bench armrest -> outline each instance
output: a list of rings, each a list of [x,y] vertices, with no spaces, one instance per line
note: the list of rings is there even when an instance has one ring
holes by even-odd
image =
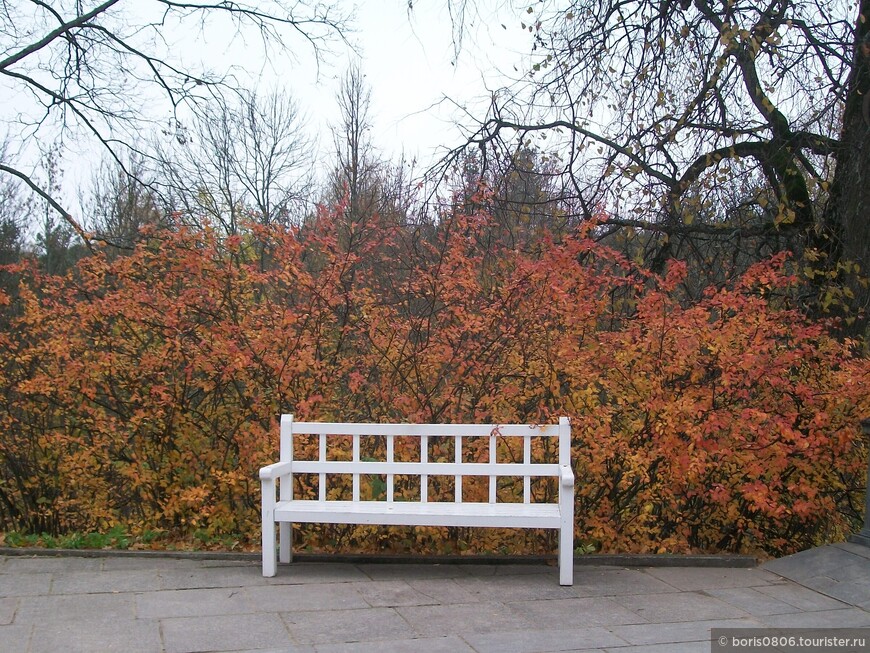
[[[260,480],[273,480],[291,472],[292,468],[292,461],[282,461],[262,467],[259,471],[259,476]]]
[[[560,482],[563,487],[568,488],[573,488],[575,480],[574,473],[569,465],[564,465],[560,467]]]

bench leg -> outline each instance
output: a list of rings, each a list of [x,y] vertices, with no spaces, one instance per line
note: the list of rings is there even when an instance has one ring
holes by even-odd
[[[559,560],[560,586],[573,586],[574,539],[574,504],[573,487],[560,489],[560,508],[561,520],[559,538]]]
[[[564,527],[560,529],[559,554],[559,563],[560,585],[565,586],[569,586],[573,585],[573,528],[569,527]]]
[[[288,522],[279,522],[279,561],[282,563],[288,563],[292,562],[292,523]]]
[[[275,576],[277,572],[276,553],[276,535],[275,522],[271,519],[268,520],[264,519],[262,526],[262,572],[264,577],[271,577]]]

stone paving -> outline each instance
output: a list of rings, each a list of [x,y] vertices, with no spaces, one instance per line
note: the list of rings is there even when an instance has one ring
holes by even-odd
[[[228,651],[346,653],[423,651],[427,653],[522,653],[577,650],[586,653],[709,653],[712,627],[870,627],[870,549],[846,544],[818,549],[753,568],[576,566],[574,587],[559,587],[557,568],[539,565],[299,563],[280,567],[276,578],[264,579],[256,562],[127,557],[84,558],[0,556],[0,649],[3,653],[84,652],[173,653]]]

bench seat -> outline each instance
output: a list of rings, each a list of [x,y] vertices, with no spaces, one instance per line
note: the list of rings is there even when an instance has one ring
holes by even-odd
[[[560,527],[560,512],[558,504],[532,503],[498,503],[494,504],[473,502],[460,503],[436,502],[423,503],[408,501],[337,501],[293,500],[277,502],[274,513],[276,521],[284,521],[306,523],[331,523],[429,526],[543,528],[555,529]]]

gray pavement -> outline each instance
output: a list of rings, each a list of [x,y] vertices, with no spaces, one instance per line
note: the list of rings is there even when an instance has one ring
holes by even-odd
[[[395,564],[302,562],[280,567],[277,577],[265,580],[256,561],[141,557],[44,557],[0,556],[0,653],[78,652],[183,653],[199,651],[326,652],[526,653],[547,651],[709,653],[711,627],[870,627],[870,549],[846,543],[817,549],[752,568],[715,568],[692,566],[645,567],[577,565],[574,587],[559,587],[557,568],[540,565]]]

